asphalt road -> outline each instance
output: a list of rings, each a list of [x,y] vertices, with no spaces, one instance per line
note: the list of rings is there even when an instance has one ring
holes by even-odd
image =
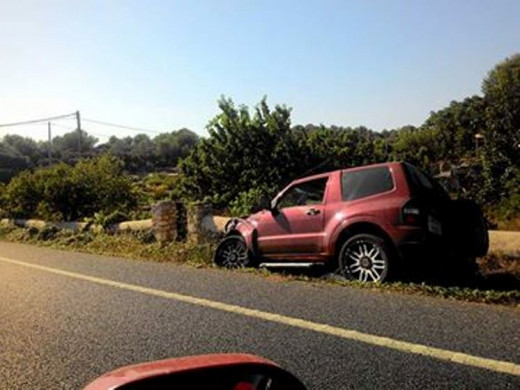
[[[520,309],[456,302],[417,296],[410,296],[303,282],[283,282],[250,274],[198,269],[170,264],[152,263],[59,251],[9,243],[0,243],[0,389],[57,389],[80,388],[99,375],[121,365],[179,356],[223,352],[246,352],[260,355],[275,361],[298,376],[311,389],[376,388],[396,389],[411,388],[520,388],[520,374],[501,373],[492,367],[497,361],[520,364]],[[171,298],[113,284],[113,280],[124,286],[142,286],[154,291],[164,291],[250,309],[282,315],[286,318],[306,320],[310,324],[327,324],[338,330],[355,330],[368,337],[367,342],[268,320],[238,312],[232,312]],[[454,351],[492,360],[489,368],[482,368],[370,343],[375,335],[449,352]],[[49,269],[66,271],[71,274],[59,274]],[[30,265],[40,265],[48,268],[35,268]]]

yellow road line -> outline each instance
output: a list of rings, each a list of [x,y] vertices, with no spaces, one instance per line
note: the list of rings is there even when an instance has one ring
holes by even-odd
[[[520,364],[475,356],[467,354],[394,339],[343,328],[278,314],[257,310],[197,297],[125,283],[44,266],[6,258],[0,256],[0,261],[56,274],[107,286],[191,304],[245,316],[275,323],[312,331],[345,339],[387,348],[397,351],[425,356],[445,361],[489,370],[500,373],[520,376]]]

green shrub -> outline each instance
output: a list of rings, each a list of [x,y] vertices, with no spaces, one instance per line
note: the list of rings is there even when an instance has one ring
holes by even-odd
[[[53,226],[47,226],[38,232],[38,233],[36,237],[38,240],[47,241],[55,239],[57,235],[60,231],[57,227]]]
[[[116,209],[119,213],[127,213],[136,206],[136,197],[132,189],[130,178],[123,173],[123,164],[118,160],[109,156],[103,156],[98,158],[87,160],[82,160],[72,167],[65,164],[60,164],[46,168],[40,168],[33,171],[25,171],[13,178],[1,193],[2,206],[10,217],[19,218],[26,218],[37,217],[52,221],[72,221],[92,216],[96,213],[102,213],[107,216],[111,216]]]
[[[158,173],[152,173],[133,182],[133,187],[135,192],[138,196],[139,205],[145,205],[147,206],[161,200],[169,199],[176,200],[181,198],[179,191],[180,190],[179,183],[179,176],[174,174]]]
[[[151,244],[156,242],[156,239],[154,234],[152,230],[146,230],[142,231],[138,231],[134,233],[135,236],[141,244]]]
[[[94,224],[101,225],[105,229],[112,225],[117,223],[122,222],[128,219],[128,214],[123,212],[119,210],[116,210],[112,212],[107,214],[102,211],[94,214],[93,221]]]
[[[26,240],[30,240],[34,239],[38,236],[39,232],[39,230],[35,227],[30,227],[26,229],[23,229],[23,238]]]
[[[269,199],[268,193],[269,191],[263,188],[253,188],[248,191],[240,192],[237,198],[230,202],[229,208],[232,216],[245,216],[249,215],[254,212],[258,211],[263,207],[262,203],[265,202],[265,199]]]

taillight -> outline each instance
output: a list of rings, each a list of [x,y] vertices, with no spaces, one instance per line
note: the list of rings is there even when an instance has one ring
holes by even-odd
[[[415,201],[412,199],[403,206],[402,211],[402,223],[406,225],[420,225],[422,218],[422,214],[421,210]]]

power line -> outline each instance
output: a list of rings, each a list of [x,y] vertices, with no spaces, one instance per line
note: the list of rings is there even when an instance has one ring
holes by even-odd
[[[72,119],[77,118],[77,113],[71,113],[73,114],[68,114],[45,118],[30,120],[19,122],[4,124],[0,124],[0,128],[5,127],[9,127],[25,125],[36,125],[40,123],[49,122],[54,126],[72,131],[76,131],[78,129],[69,126],[65,126],[54,122],[54,121],[62,119]],[[105,126],[121,128],[134,131],[141,132],[156,134],[163,134],[164,132],[148,129],[134,127],[102,121],[91,119],[82,118],[83,121],[96,124]],[[98,136],[103,137],[109,138],[109,136],[102,134],[89,132],[90,134]]]
[[[68,126],[66,126],[52,122],[52,126],[58,127],[64,129],[70,130],[72,131],[76,131],[76,129],[72,127]]]
[[[83,121],[97,124],[102,125],[120,128],[137,131],[139,131],[157,134],[161,134],[165,132],[163,132],[152,130],[140,128],[138,128],[122,125],[106,122],[95,120],[90,119],[82,118]]]
[[[76,113],[72,113],[74,114],[69,114],[52,117],[39,119],[25,121],[5,124],[0,124],[0,127],[11,127],[15,126],[31,124],[41,122],[47,122],[60,119],[64,119],[72,116],[76,116]]]
[[[83,128],[82,131],[83,131],[89,135],[92,135],[105,138],[109,138],[112,136],[110,135],[109,135],[93,132],[89,130]],[[74,131],[78,130],[72,127],[66,126],[60,124],[52,123],[52,126],[73,131]]]

